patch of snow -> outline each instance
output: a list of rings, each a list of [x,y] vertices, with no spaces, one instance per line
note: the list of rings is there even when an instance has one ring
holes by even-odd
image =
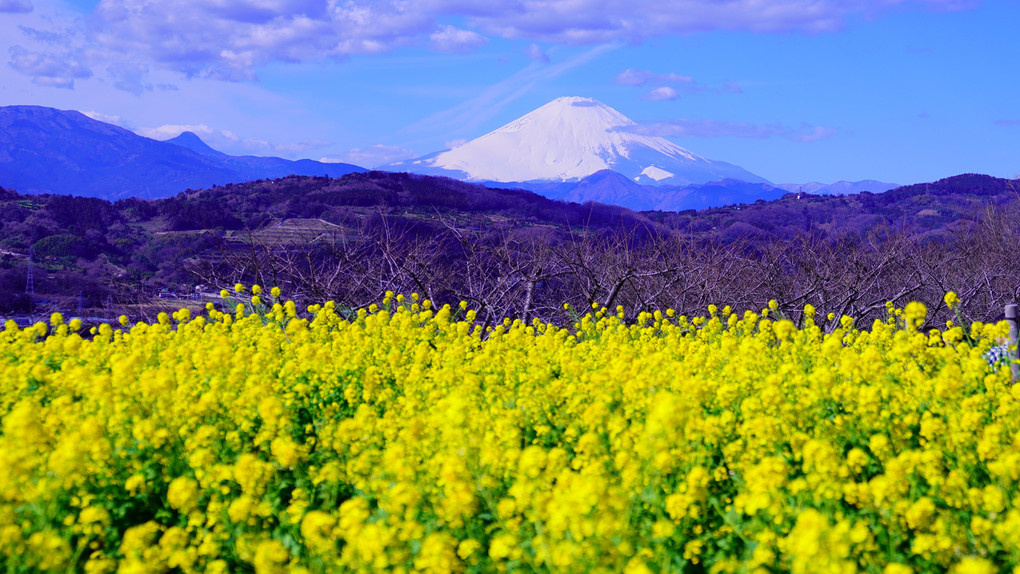
[[[644,175],[656,181],[660,181],[669,178],[674,177],[674,173],[664,170],[653,165],[642,170],[641,175]]]

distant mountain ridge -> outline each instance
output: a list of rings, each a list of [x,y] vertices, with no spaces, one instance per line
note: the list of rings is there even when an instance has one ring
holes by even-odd
[[[290,175],[338,176],[367,170],[350,164],[317,162],[310,160],[293,161],[275,157],[232,156],[212,149],[195,134],[187,132],[169,141],[152,140],[115,125],[92,119],[77,111],[68,111],[38,106],[0,106],[0,186],[31,194],[47,193],[96,197],[111,200],[129,197],[152,199],[171,196],[185,190]]]
[[[890,183],[871,180],[863,180],[858,182],[840,181],[829,184],[814,182],[799,184],[794,183],[788,184],[777,184],[775,187],[792,192],[800,192],[818,195],[846,195],[860,193],[866,191],[874,193],[881,193],[899,187],[899,184]]]
[[[577,182],[525,182],[509,184],[494,182],[484,182],[488,187],[507,187],[525,189],[552,199],[579,203],[594,202],[624,207],[636,211],[673,211],[698,210],[729,205],[748,204],[761,200],[772,200],[780,198],[790,192],[766,183],[757,183],[731,179],[679,186],[661,186],[641,185],[613,170],[602,170]]]
[[[775,199],[788,192],[841,195],[863,191],[882,192],[897,186],[875,181],[775,185],[734,165],[702,158],[664,139],[635,133],[636,124],[609,106],[588,98],[560,98],[491,133],[455,149],[388,166],[390,170],[449,176],[495,187],[527,189],[552,199],[581,203],[592,202],[625,207],[636,211],[701,209]],[[0,106],[0,186],[26,193],[48,193],[85,196],[114,200],[131,196],[149,199],[168,197],[181,191],[290,175],[338,176],[367,171],[355,165],[268,157],[232,156],[210,147],[194,132],[185,132],[167,141],[154,140],[74,111],[64,111],[38,106]],[[481,179],[485,173],[530,178],[517,180]],[[458,166],[474,171],[478,160],[484,169],[472,173],[449,169]],[[550,179],[534,178],[535,174],[554,177]]]

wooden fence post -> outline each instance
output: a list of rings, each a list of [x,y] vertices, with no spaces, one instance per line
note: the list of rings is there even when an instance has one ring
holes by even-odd
[[[1009,350],[1008,354],[1010,362],[1012,377],[1015,382],[1020,376],[1020,365],[1016,361],[1020,355],[1018,355],[1018,332],[1017,310],[1018,306],[1015,304],[1009,304],[1005,306],[1005,316],[1007,321],[1009,321]]]

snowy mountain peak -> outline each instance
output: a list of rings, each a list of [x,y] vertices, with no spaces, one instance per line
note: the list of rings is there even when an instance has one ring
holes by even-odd
[[[637,124],[613,108],[591,98],[577,97],[560,97],[489,133],[458,147],[409,162],[394,164],[388,167],[449,175],[454,174],[472,181],[518,182],[535,181],[576,181],[602,170],[612,169],[639,183],[662,184],[700,183],[729,177],[759,182],[764,180],[736,166],[708,160],[692,153],[664,138],[636,133]]]
[[[634,126],[634,122],[609,106],[590,98],[574,97],[561,97],[496,130],[490,134],[536,130],[546,131],[551,128],[559,128],[579,132],[589,131],[588,134],[577,133],[579,135],[587,135],[589,140],[605,139],[608,133],[621,127]]]

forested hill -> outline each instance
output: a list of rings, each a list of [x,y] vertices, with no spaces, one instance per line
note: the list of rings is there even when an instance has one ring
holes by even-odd
[[[779,200],[693,212],[634,212],[615,206],[556,202],[527,191],[487,188],[450,179],[397,173],[367,172],[336,178],[295,176],[193,190],[162,200],[123,199],[113,203],[100,199],[52,195],[26,195],[0,188],[0,314],[27,310],[26,281],[29,250],[33,251],[35,298],[59,309],[72,304],[109,311],[112,305],[146,302],[161,292],[192,294],[241,281],[289,285],[294,294],[345,299],[351,306],[373,301],[384,289],[433,290],[438,298],[482,298],[457,282],[503,281],[504,308],[513,311],[515,291],[530,286],[529,302],[541,298],[553,309],[570,297],[593,300],[620,297],[639,308],[653,305],[649,277],[671,281],[654,288],[658,298],[683,293],[689,304],[710,302],[758,304],[758,298],[786,296],[792,306],[842,284],[855,285],[866,279],[840,275],[847,261],[857,261],[859,269],[890,269],[889,279],[875,282],[873,298],[907,296],[924,286],[935,292],[966,276],[965,265],[975,265],[974,274],[1010,267],[992,256],[1014,257],[1015,217],[1018,190],[1012,181],[977,175],[964,175],[878,194],[865,193],[841,197],[788,194]],[[916,264],[921,249],[928,249],[933,267],[914,270],[913,291],[899,288],[905,263]],[[1013,296],[1006,286],[984,297],[983,307],[993,309],[1001,298]],[[750,287],[736,280],[743,275],[776,279]],[[682,271],[693,286],[683,292],[676,274]],[[942,264],[958,256],[964,259],[951,269]],[[831,270],[810,270],[830,260]]]
[[[644,212],[650,219],[671,229],[688,230],[698,234],[710,234],[724,239],[792,237],[800,233],[820,233],[826,236],[858,235],[879,229],[895,231],[930,238],[949,236],[961,226],[966,227],[984,211],[1020,198],[1020,184],[1016,181],[975,174],[963,174],[934,182],[900,187],[881,193],[864,192],[845,196],[818,195],[791,193],[776,201],[759,201],[753,204],[675,213],[663,212]]]
[[[351,173],[340,178],[312,177],[291,177],[229,185],[182,193],[172,198],[151,202],[153,215],[164,220],[168,230],[181,230],[222,228],[228,230],[255,229],[280,218],[319,218],[340,225],[357,215],[375,214],[443,225],[443,216],[452,217],[465,226],[539,225],[606,227],[652,225],[647,218],[624,208],[597,204],[582,205],[555,201],[529,191],[489,188],[448,178],[389,172]]]
[[[956,225],[966,225],[982,210],[1020,197],[1020,189],[1014,181],[975,174],[964,174],[929,183],[901,187],[882,193],[864,193],[842,196],[789,193],[781,199],[695,211],[669,212],[635,212],[615,206],[554,201],[528,191],[490,188],[450,179],[401,173],[369,172],[336,178],[293,177],[236,184],[183,193],[175,197],[153,202],[154,217],[164,220],[168,230],[221,229],[255,229],[279,218],[319,218],[338,224],[357,214],[379,214],[442,225],[442,215],[455,216],[461,224],[477,228],[513,224],[518,226],[549,225],[566,228],[640,228],[679,231],[716,239],[757,238],[788,238],[807,231],[832,236],[866,233],[877,228],[893,228],[911,234],[935,236],[951,233]]]

